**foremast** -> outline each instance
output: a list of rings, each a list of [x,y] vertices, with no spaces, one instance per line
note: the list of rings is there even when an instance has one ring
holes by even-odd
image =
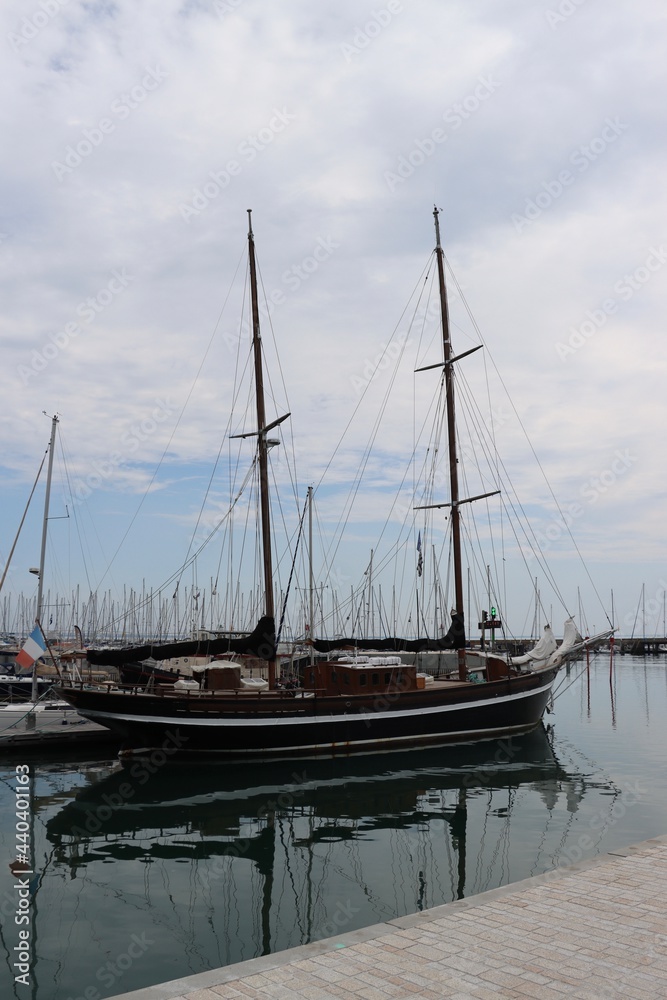
[[[254,363],[257,425],[261,531],[262,537],[265,605],[265,615],[275,622],[271,538],[271,526],[268,472],[268,452],[270,444],[266,434],[290,415],[287,414],[267,426],[265,410],[261,336],[260,330],[254,236],[252,228],[252,211],[248,209],[248,236]],[[276,670],[275,643],[268,661],[268,679],[269,689],[275,689]]]

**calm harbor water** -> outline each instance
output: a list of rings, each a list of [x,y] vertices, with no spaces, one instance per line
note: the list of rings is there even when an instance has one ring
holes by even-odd
[[[290,947],[467,896],[667,831],[667,657],[617,657],[611,684],[607,652],[592,660],[589,679],[580,662],[561,675],[563,688],[543,729],[523,739],[352,760],[291,762],[248,766],[160,759],[119,764],[115,759],[30,758],[0,762],[0,897],[2,901],[0,995],[50,1000],[95,1000]],[[34,843],[34,875],[26,876],[30,893],[20,893],[9,866],[16,856],[16,764],[27,763],[33,779],[29,835]],[[19,930],[29,934],[31,967],[25,984],[14,979]],[[15,924],[15,911],[26,905],[27,923]]]

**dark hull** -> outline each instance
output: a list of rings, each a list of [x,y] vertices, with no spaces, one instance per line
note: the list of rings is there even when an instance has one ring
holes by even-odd
[[[264,757],[366,753],[448,743],[477,741],[531,731],[541,721],[558,667],[527,675],[480,684],[438,686],[436,690],[417,690],[382,697],[352,696],[291,697],[285,692],[234,695],[230,693],[201,698],[184,695],[111,692],[71,687],[58,689],[60,694],[84,716],[118,733],[126,749],[168,747],[170,751],[260,759]]]

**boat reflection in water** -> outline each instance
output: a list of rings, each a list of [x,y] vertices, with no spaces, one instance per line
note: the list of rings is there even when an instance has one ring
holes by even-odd
[[[78,900],[113,954],[115,933],[119,952],[128,935],[146,932],[152,948],[133,971],[133,988],[287,948],[460,898],[552,867],[553,850],[564,841],[562,814],[549,838],[545,832],[557,801],[560,812],[574,813],[585,790],[585,779],[567,774],[556,761],[543,727],[524,737],[467,746],[376,756],[236,766],[214,762],[195,764],[168,759],[164,752],[115,766],[114,772],[87,787],[45,823],[55,868],[87,887]],[[514,829],[513,813],[522,814]]]

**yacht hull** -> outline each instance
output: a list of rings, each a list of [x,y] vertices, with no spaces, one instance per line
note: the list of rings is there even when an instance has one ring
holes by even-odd
[[[481,684],[440,683],[423,690],[367,696],[319,696],[303,692],[217,693],[212,695],[131,693],[71,687],[60,688],[58,693],[85,717],[112,730],[123,740],[123,750],[169,748],[172,752],[259,759],[265,757],[364,753],[456,742],[471,742],[527,732],[538,726],[548,703],[557,666],[534,673]]]

